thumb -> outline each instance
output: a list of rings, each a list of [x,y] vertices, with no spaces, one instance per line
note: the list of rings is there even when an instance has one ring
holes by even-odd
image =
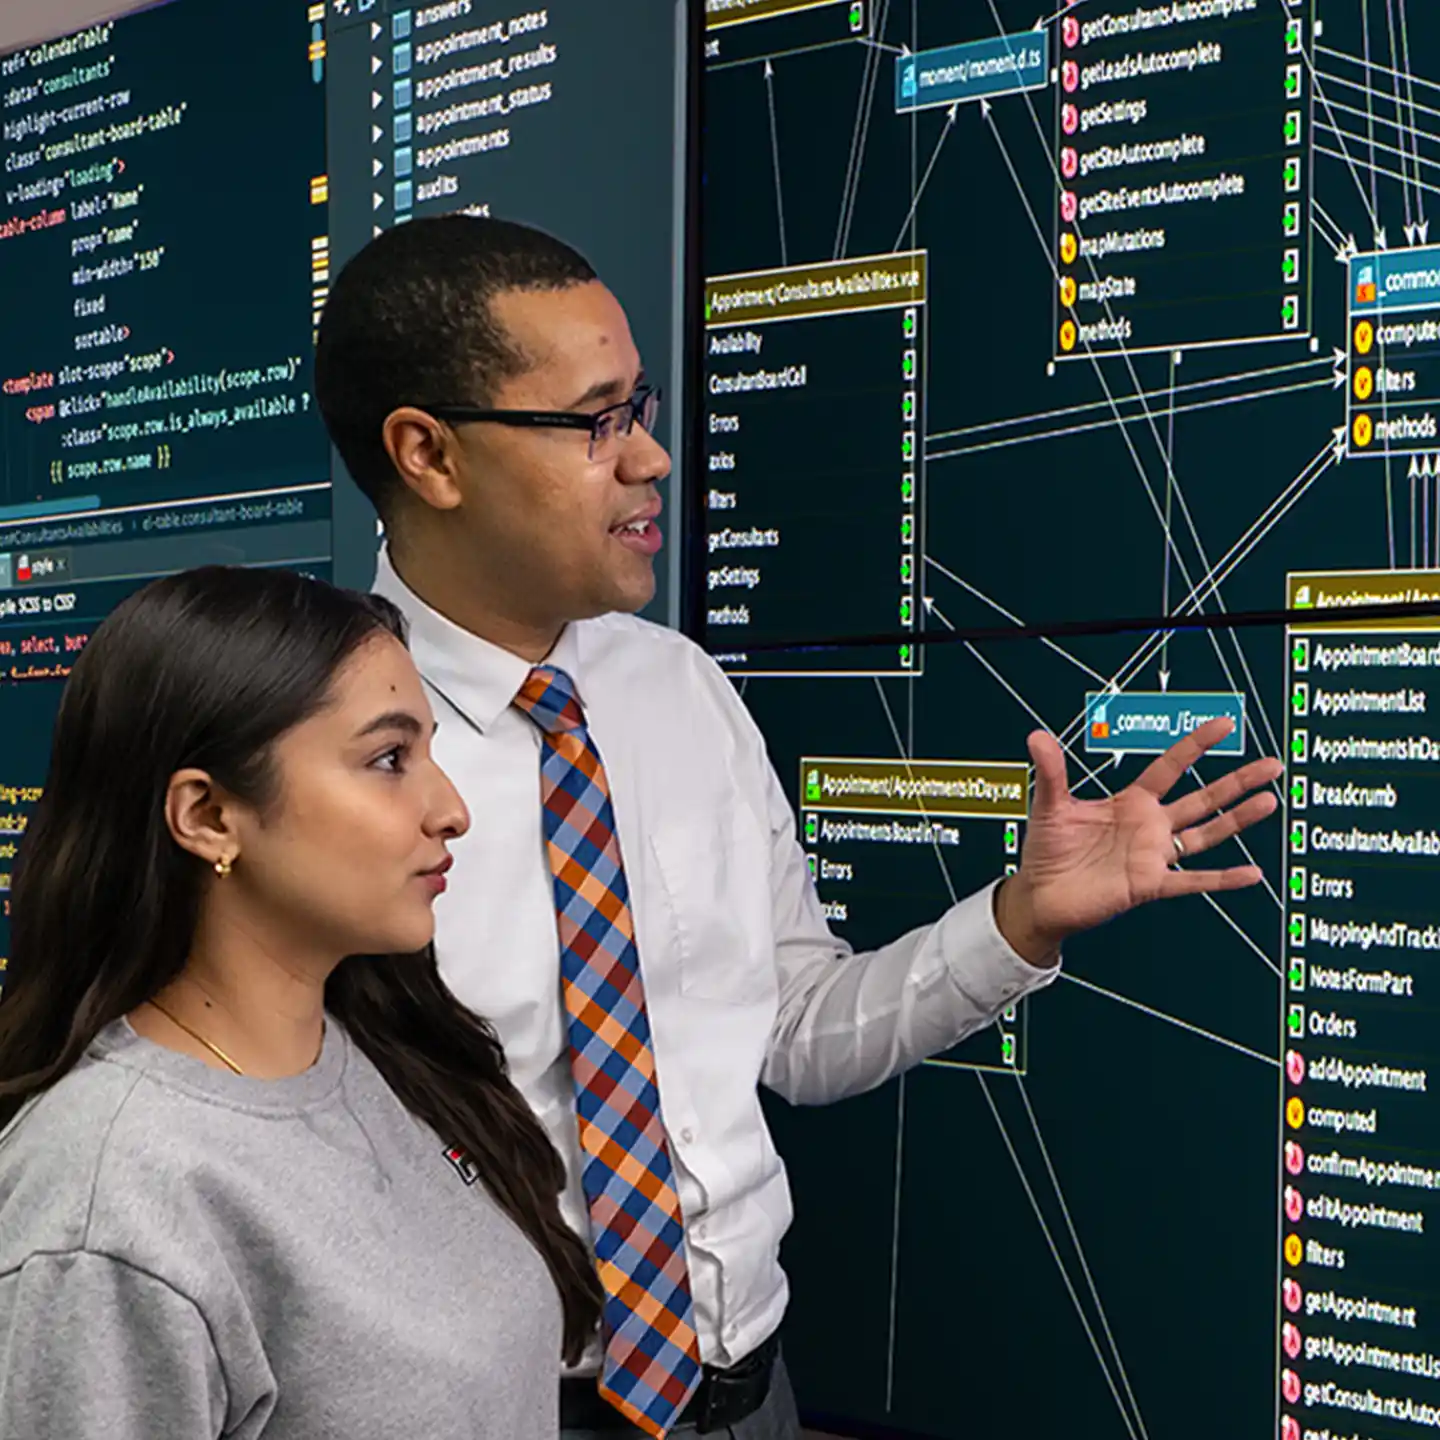
[[[1038,730],[1028,736],[1027,745],[1035,770],[1035,785],[1032,809],[1032,818],[1051,814],[1058,810],[1069,797],[1068,775],[1063,750],[1054,737],[1046,731]]]

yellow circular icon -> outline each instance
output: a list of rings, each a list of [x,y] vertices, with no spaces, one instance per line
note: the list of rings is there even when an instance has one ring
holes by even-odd
[[[1362,320],[1357,323],[1354,339],[1356,350],[1362,355],[1369,354],[1374,342],[1374,326],[1369,320]]]
[[[1303,1247],[1299,1236],[1293,1233],[1286,1238],[1284,1245],[1284,1255],[1287,1263],[1293,1266],[1297,1266],[1301,1263],[1303,1256]]]
[[[1368,366],[1361,366],[1355,372],[1353,384],[1353,388],[1356,398],[1363,402],[1368,400],[1374,392],[1374,373]]]
[[[1060,282],[1060,296],[1062,305],[1068,308],[1073,307],[1076,301],[1077,289],[1076,282],[1072,276],[1063,276]]]
[[[1077,255],[1078,247],[1075,235],[1069,232],[1062,233],[1060,248],[1061,261],[1066,265],[1073,264]]]
[[[1368,446],[1373,438],[1373,424],[1370,417],[1365,414],[1358,414],[1353,423],[1353,438],[1357,447],[1364,448]]]
[[[1299,1097],[1293,1097],[1287,1102],[1286,1113],[1286,1119],[1292,1129],[1298,1129],[1303,1126],[1305,1115],[1305,1108]]]
[[[1061,350],[1067,353],[1074,349],[1077,339],[1077,329],[1075,323],[1069,319],[1061,324],[1059,337]]]

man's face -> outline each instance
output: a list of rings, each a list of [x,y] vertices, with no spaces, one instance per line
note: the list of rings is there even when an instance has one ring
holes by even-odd
[[[462,513],[479,580],[490,597],[518,618],[542,624],[587,618],[613,611],[634,612],[649,602],[655,590],[654,557],[660,547],[658,483],[670,472],[669,454],[639,424],[590,455],[589,435],[582,429],[512,427],[495,422],[460,426],[464,468]],[[494,409],[564,411],[585,415],[629,399],[642,380],[641,362],[620,304],[602,284],[596,281],[551,291],[510,291],[496,298],[491,310],[527,363],[525,372],[503,383],[487,402]]]

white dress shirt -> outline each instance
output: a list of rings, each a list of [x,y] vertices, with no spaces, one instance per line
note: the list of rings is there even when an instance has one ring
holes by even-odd
[[[793,1215],[785,1170],[770,1138],[757,1093],[760,1082],[799,1105],[829,1102],[868,1090],[992,1022],[1003,1009],[1055,977],[1019,958],[995,928],[991,886],[956,905],[937,922],[860,956],[829,931],[762,735],[721,669],[679,633],[623,614],[570,624],[546,661],[571,675],[608,776],[636,931],[664,1120],[677,1172],[702,1358],[715,1366],[735,1364],[779,1328],[789,1294],[777,1252]],[[406,588],[382,553],[374,589],[397,604],[409,620],[413,658],[432,695],[439,725],[434,754],[470,807],[472,829],[454,845],[450,890],[437,901],[437,958],[443,978],[460,1002],[495,1025],[516,1082],[568,1164],[565,1217],[587,1236],[552,884],[541,828],[539,729],[511,704],[531,664],[451,623]],[[598,1350],[579,1369],[597,1369]]]

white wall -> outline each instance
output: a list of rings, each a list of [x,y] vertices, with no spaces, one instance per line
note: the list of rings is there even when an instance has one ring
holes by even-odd
[[[65,35],[95,22],[142,7],[134,0],[0,0],[0,53],[37,41]]]

